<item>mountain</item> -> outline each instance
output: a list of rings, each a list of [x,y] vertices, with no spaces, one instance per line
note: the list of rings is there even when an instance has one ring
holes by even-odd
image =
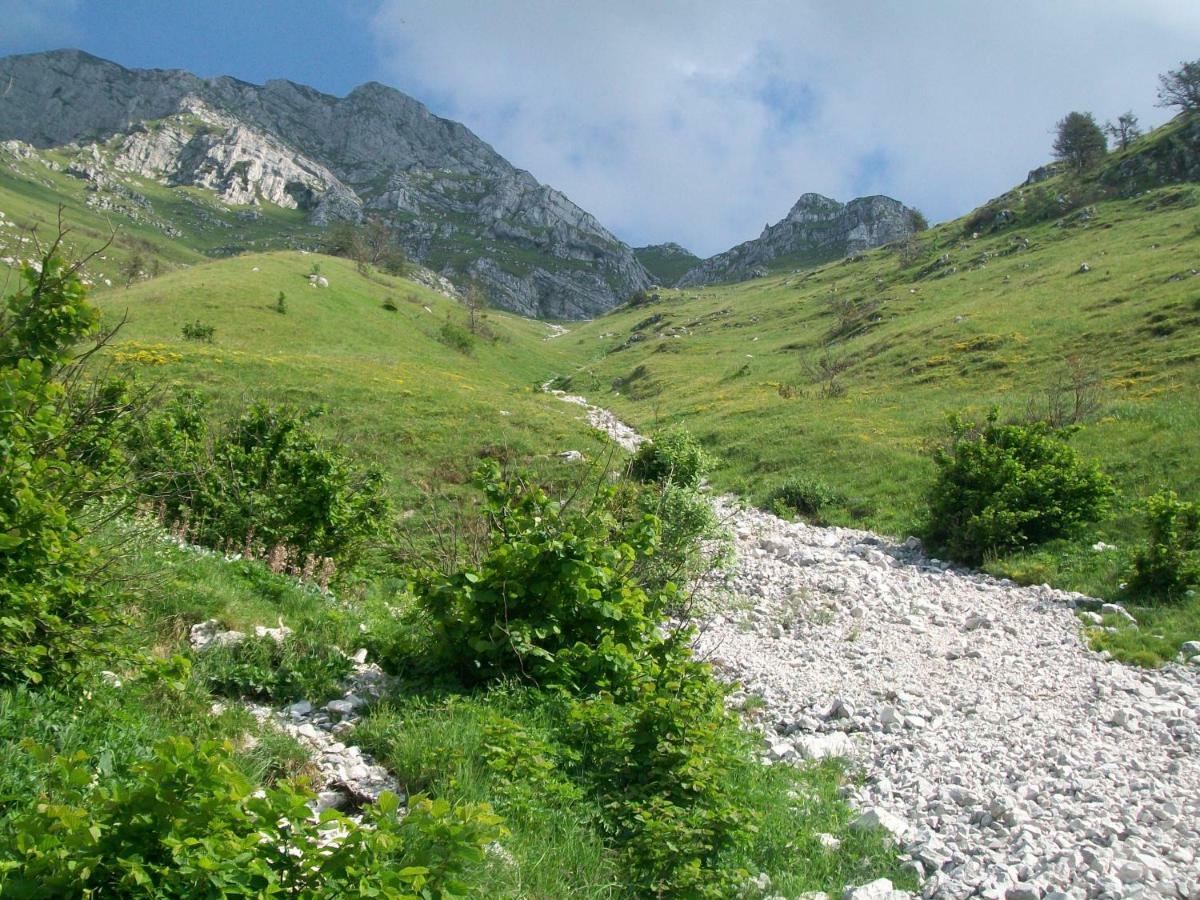
[[[658,284],[666,286],[674,286],[685,273],[702,262],[700,258],[677,243],[666,243],[635,248],[634,253],[638,260]]]
[[[608,310],[652,281],[630,249],[566,196],[512,165],[462,124],[437,117],[415,99],[379,83],[367,83],[340,99],[283,79],[255,85],[227,77],[203,79],[181,70],[131,70],[75,49],[0,58],[0,140],[18,141],[41,150],[56,148],[69,153],[64,170],[86,181],[93,200],[119,210],[133,202],[145,217],[165,216],[136,184],[136,179],[149,179],[177,189],[199,188],[213,192],[221,203],[251,212],[277,208],[299,210],[308,226],[377,215],[393,228],[410,257],[455,281],[480,280],[496,305],[530,316],[580,319]]]
[[[768,268],[782,265],[811,266],[880,246],[906,236],[914,232],[913,211],[897,200],[879,195],[855,199],[845,204],[815,193],[803,194],[784,219],[774,225],[765,226],[760,236],[703,261],[679,278],[678,285],[684,287],[739,281],[765,274]]]

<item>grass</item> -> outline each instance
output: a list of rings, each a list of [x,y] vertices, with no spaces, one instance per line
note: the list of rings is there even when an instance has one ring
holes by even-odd
[[[541,323],[491,311],[484,323],[492,337],[477,336],[468,354],[444,343],[441,332],[447,322],[465,327],[465,314],[457,303],[410,281],[377,274],[364,278],[348,260],[296,252],[275,252],[210,262],[125,288],[95,295],[110,324],[128,318],[113,346],[113,361],[144,379],[204,393],[226,414],[256,399],[325,407],[325,433],[386,473],[396,502],[422,523],[431,497],[459,491],[483,455],[524,463],[552,479],[567,471],[553,453],[572,448],[594,457],[604,452],[603,444],[581,418],[580,412],[541,392],[540,385],[548,374],[569,364]],[[182,326],[197,321],[214,327],[213,343],[184,340]],[[307,276],[316,264],[330,287],[311,287]],[[275,308],[279,292],[286,293],[287,312],[281,316]]]

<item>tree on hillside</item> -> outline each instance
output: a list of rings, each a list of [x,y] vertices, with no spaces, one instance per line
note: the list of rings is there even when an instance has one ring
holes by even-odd
[[[469,331],[473,334],[478,334],[481,328],[482,320],[486,315],[487,298],[485,292],[478,283],[473,281],[467,288],[464,295],[464,305],[467,311]]]
[[[402,276],[407,270],[408,256],[398,242],[394,230],[380,217],[372,216],[360,225],[345,221],[334,222],[327,229],[323,243],[325,251],[333,255],[353,259],[360,271],[365,272],[368,267],[373,265],[392,275]]]
[[[1057,124],[1057,132],[1053,147],[1054,155],[1077,171],[1081,171],[1096,163],[1107,152],[1107,143],[1103,132],[1091,113],[1071,112]]]
[[[1160,86],[1158,93],[1158,105],[1164,107],[1178,107],[1182,112],[1191,113],[1200,110],[1200,59],[1188,62],[1182,62],[1178,70],[1170,70],[1165,74],[1159,76]]]
[[[126,288],[130,287],[133,281],[141,277],[147,264],[146,259],[140,249],[135,248],[130,254],[124,263],[120,266],[120,275],[124,278]]]
[[[1141,135],[1138,118],[1131,110],[1119,115],[1115,122],[1110,121],[1104,126],[1104,130],[1107,135],[1113,138],[1120,150],[1126,149],[1129,143]]]
[[[926,216],[919,210],[914,208],[910,210],[910,222],[915,232],[922,232],[928,230],[929,224]]]

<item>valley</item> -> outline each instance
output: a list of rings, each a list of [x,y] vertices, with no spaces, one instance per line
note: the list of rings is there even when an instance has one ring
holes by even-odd
[[[1200,897],[1200,454],[1200,120],[1187,112],[1076,170],[1058,161],[959,218],[935,224],[894,198],[802,196],[758,237],[703,259],[675,242],[632,248],[566,197],[409,96],[372,81],[338,98],[301,85],[125,68],[74,50],[0,60],[0,298],[0,896],[305,896],[466,897],[955,898]]]

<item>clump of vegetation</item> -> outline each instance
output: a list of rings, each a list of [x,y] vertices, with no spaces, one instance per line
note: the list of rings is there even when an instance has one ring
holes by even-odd
[[[280,314],[287,314],[287,303],[286,294],[282,291],[280,291],[277,296],[275,306],[275,311]]]
[[[933,453],[938,475],[928,495],[928,542],[955,560],[977,565],[988,556],[1014,550],[1071,534],[1084,523],[1099,519],[1116,493],[1110,478],[1094,464],[1085,463],[1065,441],[1072,429],[1053,430],[1046,423],[1000,425],[994,409],[981,427],[956,415],[950,417],[950,442]]]
[[[327,229],[324,241],[324,248],[329,254],[354,260],[359,271],[365,274],[370,266],[376,266],[388,274],[401,277],[407,273],[409,266],[407,253],[400,244],[397,232],[379,216],[370,216],[361,225],[344,220],[333,223]]]
[[[814,476],[802,475],[792,478],[771,490],[766,497],[766,505],[775,510],[798,514],[816,521],[821,521],[823,514],[828,508],[845,502],[845,497]]]
[[[323,444],[312,426],[321,411],[256,404],[229,422],[210,424],[205,403],[193,393],[179,395],[141,426],[129,450],[142,495],[163,508],[161,518],[170,523],[186,523],[186,539],[213,548],[257,543],[269,548],[285,546],[296,556],[328,557],[351,566],[385,526],[390,508],[384,494],[381,474],[375,469],[359,467],[342,453]]]
[[[185,323],[182,328],[182,335],[184,339],[189,340],[210,343],[214,341],[215,326],[201,322],[199,319],[193,322]]]
[[[714,466],[715,460],[686,429],[676,428],[665,432],[641,444],[630,463],[630,472],[633,477],[642,481],[670,482],[685,488],[695,488]]]
[[[1179,68],[1159,76],[1160,84],[1158,95],[1158,106],[1178,109],[1183,112],[1191,113],[1200,110],[1200,59],[1182,63]]]
[[[329,810],[314,822],[308,806],[312,793],[285,783],[260,791],[236,768],[231,744],[175,737],[160,742],[149,759],[135,766],[128,781],[99,776],[85,754],[53,759],[47,751],[29,746],[54,773],[44,803],[14,824],[15,840],[0,853],[5,895],[35,898],[74,896],[262,896],[280,894],[311,897],[357,894],[367,878],[376,897],[461,896],[466,889],[463,878],[486,858],[485,849],[504,833],[488,806],[460,806],[414,797],[402,816],[397,796],[387,793],[366,810],[362,825]],[[333,826],[346,833],[332,848],[324,846],[323,830]]]
[[[447,321],[441,327],[439,334],[439,340],[444,344],[464,354],[470,354],[474,348],[475,336],[465,328],[455,323]]]
[[[600,488],[586,510],[561,509],[543,490],[519,476],[505,481],[494,462],[482,466],[477,480],[485,495],[484,513],[492,527],[492,544],[477,568],[467,568],[451,576],[426,578],[418,586],[418,596],[434,625],[434,654],[444,666],[471,683],[513,677],[572,690],[619,690],[642,656],[662,640],[657,629],[667,598],[665,594],[649,595],[631,578],[640,556],[648,555],[659,539],[658,522],[648,515],[623,524],[615,516],[613,490]]]
[[[248,638],[228,646],[208,649],[201,658],[200,673],[208,687],[216,693],[231,697],[246,697],[280,703],[306,699],[316,702],[333,695],[340,681],[353,671],[352,661],[341,651],[322,642],[310,643],[291,635],[280,641],[270,636]]]
[[[1148,534],[1147,544],[1135,554],[1127,584],[1127,592],[1138,600],[1178,602],[1200,587],[1200,503],[1181,501],[1174,491],[1162,491],[1148,498],[1144,507]]]
[[[1107,143],[1104,133],[1091,113],[1071,112],[1057,124],[1056,136],[1053,147],[1055,157],[1065,162],[1076,171],[1081,171],[1094,165],[1107,153]]]
[[[40,271],[25,266],[21,272],[22,284],[0,310],[0,610],[0,685],[45,682],[70,677],[99,657],[116,652],[111,637],[116,614],[97,576],[101,562],[88,543],[85,523],[90,503],[111,489],[111,477],[122,461],[119,447],[123,400],[119,386],[89,394],[79,386],[79,364],[72,350],[83,339],[98,332],[99,314],[87,301],[76,270],[56,255],[57,244],[43,259]]]
[[[397,312],[399,308],[394,298],[389,296],[390,297],[385,298],[381,305],[384,310],[391,312]]]

